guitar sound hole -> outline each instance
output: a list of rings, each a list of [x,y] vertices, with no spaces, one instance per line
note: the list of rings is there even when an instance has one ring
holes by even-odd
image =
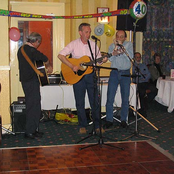
[[[80,77],[85,71],[79,70],[78,69],[77,73]]]

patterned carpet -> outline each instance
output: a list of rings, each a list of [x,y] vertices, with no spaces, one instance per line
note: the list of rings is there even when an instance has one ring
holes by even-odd
[[[115,120],[113,129],[109,130],[104,133],[102,137],[98,135],[94,135],[84,140],[79,143],[99,143],[102,139],[106,143],[111,141],[116,142],[121,141],[125,138],[131,135],[134,136],[123,141],[147,140],[149,140],[149,137],[144,137],[140,136],[141,134],[152,137],[157,139],[152,139],[153,142],[158,145],[166,151],[173,155],[174,155],[174,141],[173,137],[174,133],[174,112],[170,113],[167,112],[167,107],[161,105],[155,101],[154,101],[149,104],[148,114],[147,118],[150,124],[143,119],[140,119],[137,123],[137,130],[136,128],[136,124],[131,122],[135,120],[135,117],[129,117],[129,123],[131,123],[127,129],[124,129],[119,126],[119,122]],[[47,146],[56,145],[75,144],[90,134],[82,135],[78,134],[78,125],[63,124],[59,124],[53,120],[53,115],[49,120],[45,118],[40,124],[40,129],[44,134],[43,138],[34,140],[29,140],[24,138],[24,134],[20,133],[15,135],[9,134],[4,134],[2,138],[2,142],[0,148],[26,147],[35,146]],[[92,133],[93,126],[91,125],[87,127],[88,133]],[[156,130],[153,126],[155,126],[160,132]],[[103,118],[102,123],[106,122]],[[116,116],[120,115],[118,113]]]

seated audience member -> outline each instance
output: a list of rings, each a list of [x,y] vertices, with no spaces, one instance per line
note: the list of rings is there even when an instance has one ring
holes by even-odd
[[[143,63],[141,63],[141,54],[139,52],[135,52],[134,55],[135,63],[132,69],[132,74],[134,75],[138,75],[138,76],[133,78],[133,82],[137,84],[140,101],[141,110],[140,108],[138,111],[139,112],[145,117],[147,116],[147,112],[146,114],[147,108],[147,96],[146,92],[148,89],[148,84],[150,83],[148,83],[151,76],[147,66]]]
[[[154,62],[149,68],[149,70],[151,75],[152,85],[153,83],[156,87],[156,85],[158,78],[163,76],[164,74],[164,69],[162,65],[160,64],[161,60],[161,55],[159,53],[155,53],[154,56]]]

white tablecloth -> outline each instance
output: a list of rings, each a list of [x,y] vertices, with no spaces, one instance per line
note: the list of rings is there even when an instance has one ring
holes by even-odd
[[[166,77],[166,79],[162,79],[161,76],[157,81],[157,86],[156,86],[158,90],[158,93],[155,99],[158,102],[163,105],[168,107],[168,112],[171,113],[173,111],[174,107],[174,79],[169,78],[171,77]]]
[[[56,109],[57,104],[58,106],[58,108],[76,108],[75,106],[75,102],[73,90],[73,86],[71,85],[48,85],[50,86],[46,86],[40,87],[41,93],[41,106],[43,110],[52,110]],[[131,84],[130,91],[130,98],[129,96],[130,105],[135,107],[136,109],[136,86],[135,84]],[[105,106],[106,105],[107,93],[107,89],[108,85],[107,84],[103,84],[101,91],[102,91],[101,98],[102,96],[101,102],[101,106]],[[119,107],[121,106],[121,102],[120,87],[118,87],[118,88],[115,99],[115,105]],[[86,93],[85,102],[85,108],[89,108],[90,107],[87,95]]]

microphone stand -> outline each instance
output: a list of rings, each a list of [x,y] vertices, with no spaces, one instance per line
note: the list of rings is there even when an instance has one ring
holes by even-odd
[[[156,139],[156,138],[144,135],[145,134],[140,134],[138,130],[137,118],[137,114],[148,123],[153,127],[159,132],[160,132],[158,128],[157,128],[151,123],[142,115],[137,111],[138,101],[138,89],[139,79],[140,75],[144,76],[142,77],[145,78],[144,73],[143,75],[139,68],[130,57],[123,45],[120,45],[119,43],[119,45],[122,50],[126,55],[128,57],[132,64],[135,68],[136,69],[138,74],[137,73],[138,81],[137,79],[136,94],[136,109],[134,109],[131,105],[130,108],[131,109],[135,112],[135,130],[132,135],[131,135],[126,138],[125,138],[121,140],[125,140],[134,136],[139,137],[139,136],[144,137],[150,138],[152,139]]]
[[[105,67],[98,66],[96,65],[97,61],[96,62],[97,54],[96,55],[97,47],[97,37],[95,40],[95,61],[94,59],[95,65],[91,64],[93,65],[83,65],[86,66],[92,66],[94,70],[94,106],[93,106],[95,109],[96,105],[95,101],[96,97],[96,92],[98,95],[98,106],[96,107],[99,107],[99,113],[96,113],[96,109],[94,114],[99,114],[99,136],[98,143],[96,144],[88,145],[84,147],[80,148],[80,150],[90,147],[91,147],[95,146],[100,145],[101,148],[102,146],[103,145],[109,146],[111,147],[118,148],[122,150],[124,150],[124,148],[114,146],[114,145],[109,144],[105,144],[103,139],[107,137],[103,137],[101,127],[102,129],[101,114],[101,100],[100,83],[101,85],[101,90],[102,88],[102,83],[100,81],[100,70],[101,68],[105,68]],[[77,142],[78,143],[94,135],[97,135],[98,136],[95,131],[94,119],[93,121],[93,125],[94,131],[93,129],[91,134],[90,132],[90,135]],[[107,66],[106,69],[112,69],[114,68],[109,68]],[[107,138],[108,139],[112,141],[114,141],[113,139]]]
[[[92,136],[96,135],[95,128],[95,124],[93,124],[93,128],[91,132],[90,132],[88,136],[82,139],[77,142],[78,143],[82,142],[82,141],[87,139],[91,137]],[[94,98],[94,102],[93,106],[95,109],[96,105],[96,94],[95,96],[96,92],[96,82],[95,84],[96,80],[96,74],[95,72],[93,77],[94,83],[94,95],[93,93]],[[95,44],[96,42],[95,47],[95,58],[94,58],[90,45],[89,41],[88,39],[88,43],[91,53],[91,55],[95,65],[96,65],[96,57],[97,43],[97,38],[95,38]],[[87,66],[87,67],[90,65],[83,64],[83,66]],[[91,113],[94,115],[96,114],[96,111],[97,110],[94,111],[95,113]],[[94,72],[95,70],[95,68],[93,67]],[[82,149],[81,147],[80,150]]]

